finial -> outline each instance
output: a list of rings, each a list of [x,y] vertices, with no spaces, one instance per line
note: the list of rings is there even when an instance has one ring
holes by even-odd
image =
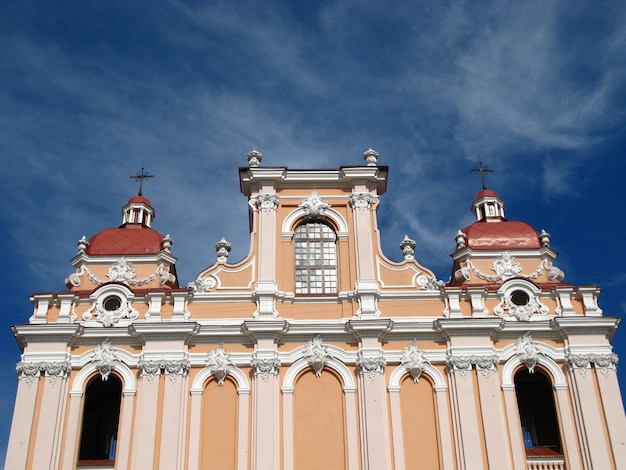
[[[455,240],[457,245],[457,249],[465,248],[467,243],[467,237],[465,233],[460,230],[458,230],[457,235],[456,233]]]
[[[218,263],[226,263],[228,257],[231,250],[231,244],[223,236],[221,239],[215,246],[217,254],[217,259]]]
[[[470,171],[479,173],[481,174],[482,184],[482,189],[486,191],[487,187],[485,181],[485,173],[489,173],[495,171],[487,168],[488,167],[483,167],[482,162],[483,161],[479,161],[479,166],[475,168],[470,170]]]
[[[77,244],[79,253],[84,253],[89,245],[89,243],[85,236],[83,235],[81,239],[77,241]]]
[[[134,176],[129,177],[139,182],[139,187],[138,196],[142,196],[142,188],[143,180],[149,178],[153,178],[154,176],[146,172],[145,171],[143,166],[142,164],[141,172],[139,172]]]
[[[250,167],[259,167],[262,160],[262,156],[261,152],[260,152],[255,149],[254,149],[247,154],[247,159]]]
[[[375,150],[370,147],[367,151],[365,151],[363,156],[367,166],[376,166],[379,155]]]
[[[540,240],[543,246],[550,246],[550,243],[551,235],[543,229],[542,230],[540,234]]]
[[[404,256],[405,260],[414,259],[414,250],[416,246],[416,242],[408,237],[406,234],[404,238],[400,244],[400,248]]]
[[[173,239],[171,238],[169,234],[166,234],[164,238],[161,241],[164,251],[169,252],[170,252],[170,249],[173,243]]]

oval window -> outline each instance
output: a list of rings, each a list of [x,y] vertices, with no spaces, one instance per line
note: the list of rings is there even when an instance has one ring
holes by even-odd
[[[114,311],[119,310],[122,304],[120,298],[116,296],[108,296],[103,302],[103,308],[107,311]]]
[[[528,304],[530,300],[530,299],[529,295],[525,292],[521,290],[516,290],[511,293],[510,298],[511,302],[516,305],[519,306],[523,306]]]

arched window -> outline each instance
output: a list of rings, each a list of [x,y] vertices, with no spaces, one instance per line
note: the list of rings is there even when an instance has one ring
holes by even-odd
[[[324,223],[310,222],[299,225],[294,232],[295,250],[295,293],[300,294],[329,294],[337,292],[337,270],[336,235],[333,229]]]
[[[110,375],[106,381],[102,380],[100,376],[94,377],[86,387],[79,453],[79,464],[85,461],[114,461],[116,449],[122,389],[122,382],[114,375]]]
[[[518,371],[514,378],[515,387],[524,443],[527,455],[531,456],[538,455],[537,450],[543,450],[545,455],[562,454],[562,450],[557,417],[551,382],[542,372],[535,370],[532,374],[527,370]]]

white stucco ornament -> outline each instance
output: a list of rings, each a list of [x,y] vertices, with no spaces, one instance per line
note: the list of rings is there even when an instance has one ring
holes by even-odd
[[[363,156],[367,166],[376,166],[379,155],[377,151],[376,151],[370,147],[367,151],[365,151]]]
[[[539,360],[544,355],[539,350],[530,333],[528,332],[518,339],[516,345],[516,355],[520,361],[525,364],[530,374],[534,374],[534,369]]]
[[[256,352],[251,362],[252,367],[254,376],[256,377],[260,375],[265,383],[267,382],[272,375],[277,376],[280,368],[281,362],[277,357],[265,358],[257,357]]]
[[[413,341],[411,345],[402,351],[401,359],[401,365],[409,372],[415,383],[418,383],[421,375],[424,371],[426,366],[431,364],[429,360],[425,357],[424,352],[419,349],[415,341]]]
[[[406,234],[400,244],[400,248],[404,256],[404,260],[414,259],[414,252],[416,245],[416,241],[410,238]]]
[[[250,167],[259,167],[262,160],[262,154],[258,150],[254,149],[248,153],[247,156],[248,163]]]
[[[302,209],[308,217],[313,218],[322,218],[327,217],[325,213],[331,206],[323,201],[314,189],[309,195],[298,207]]]
[[[88,321],[92,320],[95,313],[96,320],[105,327],[110,327],[116,325],[122,319],[136,320],[139,316],[139,312],[133,308],[131,302],[126,300],[120,299],[119,307],[115,309],[107,309],[103,303],[103,299],[99,299],[92,307],[83,314],[83,320]]]
[[[356,366],[357,364],[357,371],[359,375],[363,375],[367,374],[370,379],[374,381],[377,375],[383,375],[386,365],[386,359],[381,355],[372,357],[368,357],[364,356],[362,351],[359,351],[357,355]]]
[[[236,367],[230,358],[230,354],[227,353],[222,344],[220,344],[216,349],[208,354],[208,358],[206,361],[206,367],[215,377],[219,386],[223,386],[226,376]]]
[[[278,205],[279,201],[279,197],[275,194],[262,193],[257,196],[253,198],[252,203],[260,210],[266,213],[269,213],[277,210]]]
[[[349,202],[352,208],[361,212],[371,209],[372,206],[375,200],[374,196],[368,193],[354,193],[349,196]]]
[[[116,351],[111,346],[109,339],[107,338],[100,344],[92,354],[92,363],[101,375],[103,381],[107,381],[110,374],[120,362]]]
[[[217,256],[217,263],[226,263],[230,252],[232,248],[230,243],[223,236],[220,241],[215,245]]]
[[[194,292],[201,293],[207,293],[211,291],[215,287],[216,283],[213,278],[208,277],[206,278],[197,278],[195,281],[188,283],[188,287],[192,289]]]
[[[327,346],[323,344],[321,337],[319,335],[305,345],[304,357],[307,361],[308,365],[312,367],[315,373],[316,377],[320,377],[323,369],[330,359]]]

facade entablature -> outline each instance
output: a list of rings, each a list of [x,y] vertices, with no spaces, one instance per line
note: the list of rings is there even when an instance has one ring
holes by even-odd
[[[318,188],[331,187],[336,188],[340,187],[358,190],[364,189],[382,195],[386,190],[388,167],[384,166],[372,166],[370,167],[341,167],[337,169],[302,170],[290,170],[285,167],[243,167],[239,169],[241,192],[246,196],[251,197],[261,192],[265,188],[271,188],[275,191],[282,188]]]
[[[473,252],[469,249],[459,257],[455,252],[455,260],[451,285],[456,286],[467,284],[498,284],[515,277],[527,279],[536,283],[561,283],[565,275],[563,271],[553,264],[554,254],[550,249],[544,247],[543,253],[533,253],[526,250],[514,250],[491,252]]]
[[[121,256],[105,255],[97,255],[91,256],[82,252],[71,261],[77,270],[68,276],[65,281],[68,288],[73,291],[90,290],[109,282],[121,282],[134,289],[143,289],[160,287],[177,288],[178,284],[176,276],[175,266],[176,258],[168,252],[163,251],[155,255],[144,256],[140,255]]]

